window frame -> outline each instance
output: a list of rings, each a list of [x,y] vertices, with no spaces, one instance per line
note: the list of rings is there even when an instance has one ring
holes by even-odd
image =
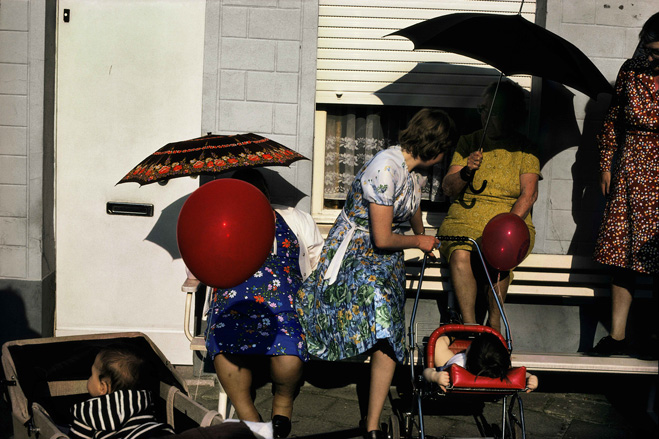
[[[327,116],[326,110],[315,110],[314,127],[314,139],[312,165],[313,163],[312,176],[311,207],[311,213],[315,221],[320,225],[332,225],[342,209],[332,209],[324,207],[325,153],[325,147]],[[434,228],[434,225],[441,224],[446,214],[445,212],[429,212],[422,211],[422,216],[425,228]]]

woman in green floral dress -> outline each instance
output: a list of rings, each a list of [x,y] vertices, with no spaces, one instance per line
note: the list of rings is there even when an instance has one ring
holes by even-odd
[[[415,170],[432,166],[441,160],[445,151],[455,143],[455,129],[452,120],[441,110],[423,109],[415,115],[400,135],[400,146],[393,146],[376,154],[356,175],[343,209],[326,239],[317,268],[303,284],[297,296],[297,311],[307,338],[307,346],[310,354],[331,361],[354,356],[368,351],[371,355],[371,378],[368,411],[365,424],[368,439],[384,437],[379,425],[379,420],[397,362],[402,362],[405,354],[404,303],[405,268],[402,249],[417,248],[429,253],[439,244],[435,237],[425,235],[420,209],[422,178]],[[415,235],[402,235],[400,226],[409,220]]]

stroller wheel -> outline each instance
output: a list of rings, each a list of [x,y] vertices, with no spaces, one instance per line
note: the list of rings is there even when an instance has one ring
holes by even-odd
[[[387,431],[387,435],[388,439],[401,439],[400,425],[398,417],[394,414],[390,414]]]

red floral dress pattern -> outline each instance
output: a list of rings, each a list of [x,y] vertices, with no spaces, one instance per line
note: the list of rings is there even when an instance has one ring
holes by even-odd
[[[631,269],[642,273],[659,274],[659,96],[647,59],[635,58],[626,61],[621,68],[616,82],[614,98],[605,119],[604,128],[598,139],[600,154],[600,171],[612,172],[611,186],[594,254],[595,260],[605,264]]]

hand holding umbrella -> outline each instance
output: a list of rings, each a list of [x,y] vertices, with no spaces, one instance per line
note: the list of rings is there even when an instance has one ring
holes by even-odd
[[[475,172],[480,168],[482,161],[483,156],[482,152],[482,148],[471,153],[467,159],[467,163],[466,168],[469,170],[467,175],[470,179],[470,184]],[[482,192],[486,184],[485,180],[483,186],[480,190]],[[473,191],[473,187],[471,187],[472,191]],[[473,192],[480,193],[475,191]]]

